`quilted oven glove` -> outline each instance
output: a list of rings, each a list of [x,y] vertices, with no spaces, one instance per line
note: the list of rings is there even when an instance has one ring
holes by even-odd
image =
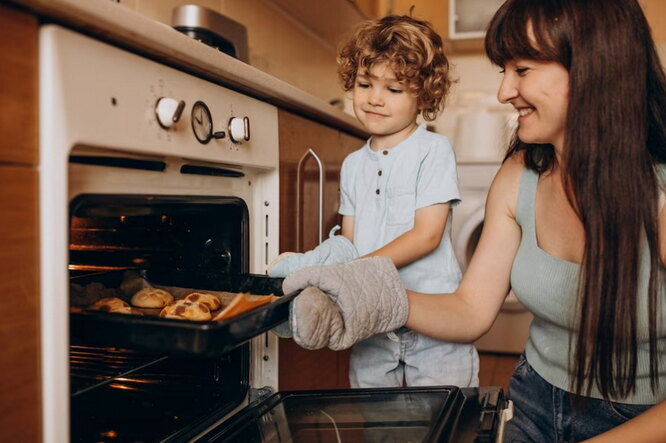
[[[305,253],[298,253],[288,252],[280,254],[268,267],[268,275],[272,277],[284,277],[302,268],[310,266],[345,263],[358,258],[359,255],[353,243],[343,236],[334,234],[338,227],[336,226],[329,234],[329,238],[312,250]]]
[[[387,257],[371,257],[343,264],[303,268],[287,277],[283,283],[283,290],[285,294],[298,290],[303,290],[291,303],[290,324],[294,340],[302,347],[308,349],[317,349],[328,347],[333,350],[347,349],[357,342],[380,333],[392,331],[406,324],[408,313],[408,303],[405,290],[398,273],[391,259]]]

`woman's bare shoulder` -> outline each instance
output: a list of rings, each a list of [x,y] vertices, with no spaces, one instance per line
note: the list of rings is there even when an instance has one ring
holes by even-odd
[[[524,171],[525,165],[523,155],[519,154],[515,154],[504,161],[499,170],[493,182],[493,186],[509,187],[518,189],[520,179]]]
[[[520,152],[514,154],[503,162],[499,172],[510,174],[516,174],[520,175],[525,167],[524,155]]]
[[[489,194],[489,203],[493,202],[494,204],[504,206],[510,214],[514,214],[520,185],[520,181],[525,168],[525,165],[522,154],[518,153],[505,160],[496,175],[492,183]]]

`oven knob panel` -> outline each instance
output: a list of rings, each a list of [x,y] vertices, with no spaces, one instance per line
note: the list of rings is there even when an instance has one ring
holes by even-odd
[[[250,140],[250,122],[248,116],[244,117],[234,117],[230,119],[229,124],[228,130],[230,139],[234,142],[237,143]]]
[[[160,126],[165,129],[171,128],[175,123],[179,121],[185,106],[185,102],[181,100],[180,101],[169,97],[160,97],[155,106],[155,112],[157,120]]]

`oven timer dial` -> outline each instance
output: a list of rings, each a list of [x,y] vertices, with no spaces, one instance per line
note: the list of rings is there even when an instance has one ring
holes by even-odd
[[[242,141],[250,141],[250,123],[249,119],[246,115],[245,117],[232,117],[229,122],[228,130],[230,139],[234,142],[238,143]]]
[[[186,103],[180,99],[180,101],[169,97],[160,97],[156,103],[155,108],[155,112],[157,120],[160,126],[165,129],[171,128],[175,123],[179,121]]]
[[[192,107],[191,120],[192,129],[195,136],[198,141],[203,144],[207,144],[213,137],[213,126],[211,112],[205,103],[201,101],[197,101]]]

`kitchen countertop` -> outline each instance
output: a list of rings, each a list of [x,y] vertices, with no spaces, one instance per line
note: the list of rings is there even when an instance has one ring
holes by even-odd
[[[191,38],[164,24],[151,19],[123,5],[107,0],[9,0],[9,2],[35,12],[45,20],[58,23],[169,65],[190,72],[227,87],[364,138],[367,134],[356,119],[322,100],[300,89]]]

